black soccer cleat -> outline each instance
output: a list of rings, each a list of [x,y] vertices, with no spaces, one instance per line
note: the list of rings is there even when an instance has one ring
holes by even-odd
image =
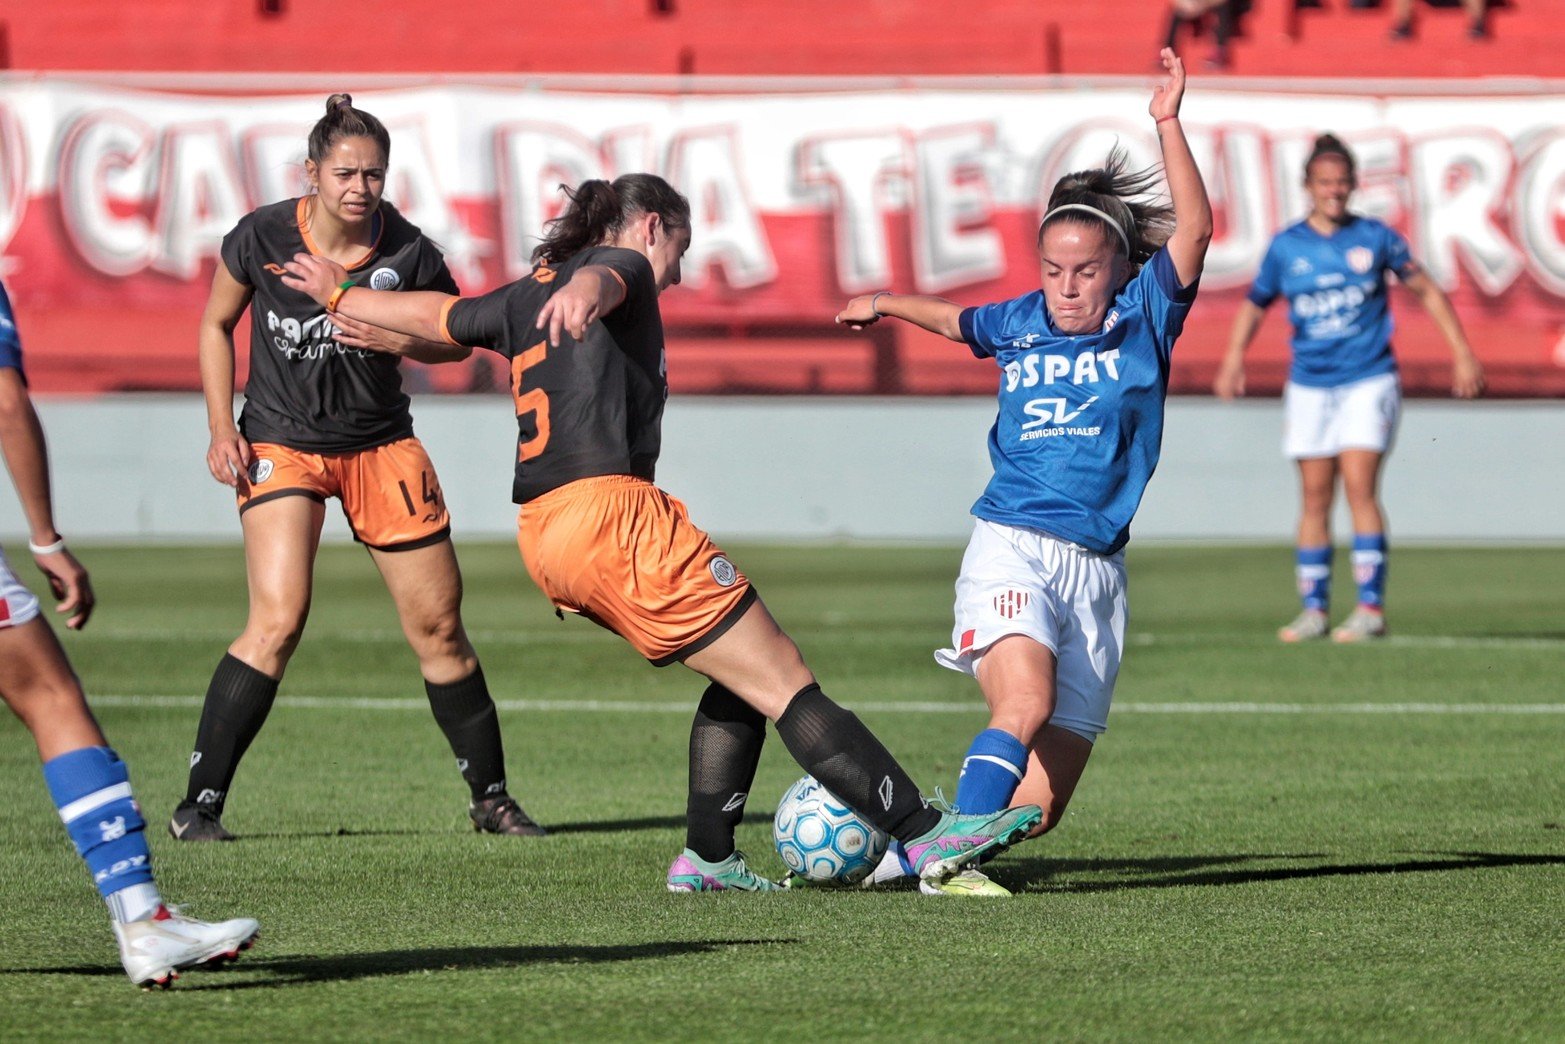
[[[547,835],[547,831],[533,820],[511,796],[503,794],[470,804],[469,815],[475,831],[501,835],[538,837]]]
[[[232,841],[236,837],[224,828],[220,820],[220,810],[214,806],[186,800],[180,803],[174,812],[168,827],[170,835],[179,841]]]

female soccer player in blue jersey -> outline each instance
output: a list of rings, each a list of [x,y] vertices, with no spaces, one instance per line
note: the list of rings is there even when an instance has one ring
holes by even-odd
[[[249,917],[207,924],[166,908],[153,877],[144,821],[132,791],[127,768],[101,732],[60,643],[40,611],[39,599],[18,580],[0,549],[0,697],[29,730],[41,757],[44,778],[58,813],[109,909],[126,973],[136,984],[168,986],[182,969],[223,961],[248,948],[260,930]],[[29,548],[71,630],[84,628],[95,605],[89,577],[55,527],[45,436],[27,389],[19,340],[6,291],[0,284],[0,447],[30,529]]]
[[[1402,397],[1393,353],[1386,273],[1393,273],[1424,305],[1446,338],[1454,355],[1453,394],[1464,399],[1478,396],[1485,386],[1482,369],[1444,292],[1417,266],[1403,237],[1379,221],[1350,212],[1348,202],[1356,183],[1354,158],[1340,139],[1327,133],[1318,137],[1305,167],[1305,185],[1312,205],[1308,217],[1275,235],[1247,298],[1235,317],[1228,350],[1215,382],[1215,393],[1227,400],[1245,393],[1243,353],[1256,334],[1266,308],[1280,295],[1289,300],[1293,359],[1285,394],[1285,454],[1297,462],[1302,490],[1295,576],[1304,607],[1298,617],[1277,632],[1281,641],[1298,642],[1327,636],[1331,555],[1330,518],[1339,475],[1350,508],[1354,533],[1352,557],[1359,604],[1330,635],[1339,642],[1370,641],[1387,633],[1383,609],[1387,554],[1386,526],[1377,491],[1381,467],[1393,441]]]
[[[973,740],[964,762],[955,804],[965,814],[1022,802],[1043,806],[1039,834],[1057,825],[1105,725],[1122,652],[1127,609],[1123,555],[1130,523],[1159,457],[1171,351],[1193,301],[1214,225],[1204,186],[1178,119],[1186,78],[1181,60],[1168,48],[1160,54],[1168,77],[1156,87],[1149,110],[1161,145],[1171,208],[1146,201],[1157,172],[1127,172],[1117,151],[1103,168],[1066,175],[1054,187],[1038,236],[1042,288],[1012,300],[968,309],[936,297],[879,293],[855,298],[836,319],[856,329],[891,316],[965,343],[980,358],[992,358],[1002,372],[998,415],[988,437],[994,476],[973,509],[977,522],[957,580],[953,647],[936,652],[938,663],[975,676],[991,712],[988,727]],[[1003,892],[972,870],[942,885],[945,891]],[[888,860],[877,879],[897,871]]]

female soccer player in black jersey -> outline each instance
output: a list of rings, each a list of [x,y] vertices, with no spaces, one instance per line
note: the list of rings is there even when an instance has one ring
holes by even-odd
[[[462,360],[471,350],[401,335],[327,312],[308,296],[282,284],[283,264],[300,251],[328,259],[364,285],[384,290],[458,290],[438,249],[383,199],[390,138],[381,122],[338,93],[310,133],[305,168],[315,193],[258,208],[226,236],[200,331],[200,363],[211,432],[207,463],[215,479],[235,488],[244,536],[250,595],[248,624],[223,657],[208,688],[191,762],[187,794],[170,821],[170,833],[181,840],[227,840],[220,818],[238,762],[264,722],[308,615],[314,562],[328,497],[338,497],[355,538],[366,546],[387,585],[420,666],[431,705],[471,791],[470,815],[477,830],[521,836],[544,833],[506,792],[503,751],[495,707],[460,616],[461,580],[449,535],[449,521],[436,472],[414,432],[398,369],[402,357],[433,363]],[[252,315],[251,359],[244,411],[234,423],[234,330],[247,307]]]
[[[441,293],[392,294],[344,286],[344,271],[330,259],[302,252],[289,263],[285,282],[342,314],[433,341],[486,347],[509,358],[519,431],[514,499],[519,503],[519,542],[528,571],[557,607],[591,619],[619,634],[657,666],[679,661],[709,679],[691,734],[686,848],[667,871],[671,891],[769,890],[777,886],[754,873],[734,847],[734,836],[757,765],[768,717],[798,762],[874,824],[902,841],[916,872],[925,879],[945,879],[984,852],[997,850],[1024,836],[1041,815],[1032,805],[979,817],[930,809],[902,768],[859,720],[824,695],[800,654],[736,567],[689,518],[683,505],[653,485],[667,385],[659,293],[680,279],[680,260],[691,238],[689,203],[660,177],[630,173],[613,182],[588,181],[569,194],[571,203],[534,255],[534,272],[481,298],[461,299]]]

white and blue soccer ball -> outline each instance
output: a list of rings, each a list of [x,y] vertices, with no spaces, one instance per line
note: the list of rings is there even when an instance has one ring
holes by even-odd
[[[790,787],[781,798],[774,817],[773,832],[777,850],[790,871],[813,881],[853,884],[863,880],[879,863],[889,844],[889,836],[865,820],[811,776],[805,776]]]

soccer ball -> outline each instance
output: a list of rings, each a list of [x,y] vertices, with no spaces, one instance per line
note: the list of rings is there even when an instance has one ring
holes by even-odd
[[[854,884],[864,879],[879,863],[889,844],[889,836],[862,818],[811,776],[805,776],[790,787],[781,798],[774,817],[773,832],[777,851],[791,871],[813,881]]]

